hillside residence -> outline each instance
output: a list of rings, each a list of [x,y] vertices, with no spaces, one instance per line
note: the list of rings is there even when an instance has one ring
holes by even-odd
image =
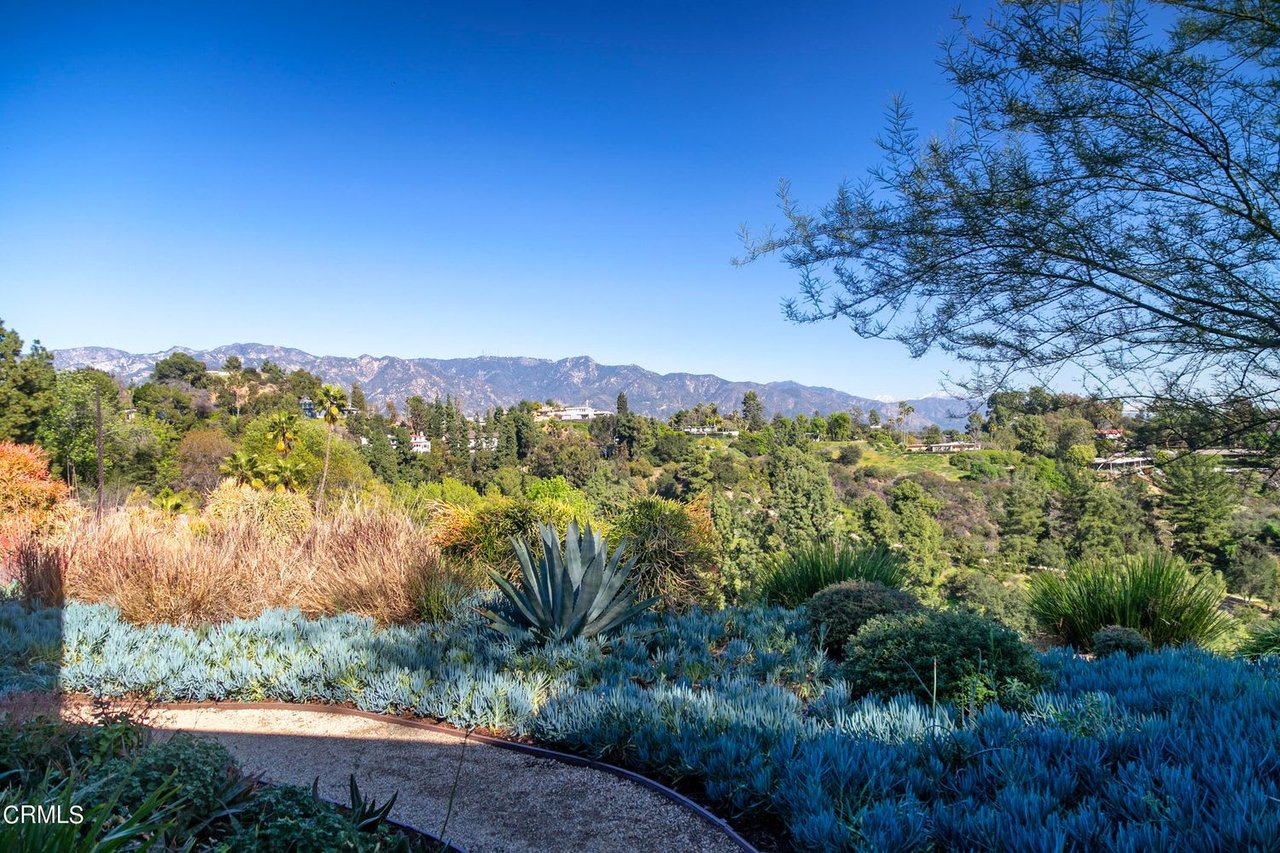
[[[725,429],[712,426],[690,426],[680,429],[686,434],[698,436],[717,436],[736,437],[741,433],[736,429]]]
[[[933,444],[908,444],[905,449],[909,452],[948,453],[978,450],[982,449],[980,443],[969,441],[952,441]]]
[[[417,433],[411,436],[411,450],[415,453],[427,453],[431,452],[432,446],[431,440],[426,437],[423,433]]]
[[[571,422],[578,421],[590,421],[609,412],[595,410],[589,403],[579,406],[564,407],[539,411],[535,416],[535,421],[544,421],[551,420]]]

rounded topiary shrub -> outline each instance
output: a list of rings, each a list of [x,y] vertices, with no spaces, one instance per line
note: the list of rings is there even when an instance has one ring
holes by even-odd
[[[849,640],[845,648],[844,674],[856,695],[877,694],[885,696],[908,693],[926,702],[956,700],[977,676],[1000,692],[1010,686],[1035,687],[1043,678],[1035,652],[1007,627],[968,611],[927,611],[874,618]]]
[[[1150,651],[1151,645],[1143,635],[1135,629],[1115,625],[1111,625],[1101,629],[1093,634],[1092,641],[1092,646],[1095,656],[1100,658],[1119,653],[1123,653],[1129,656]]]
[[[820,638],[824,648],[832,657],[843,658],[845,643],[874,617],[912,612],[920,609],[921,605],[915,596],[874,581],[852,580],[829,585],[812,596],[806,604],[807,619],[815,642]],[[821,630],[825,624],[825,635]]]

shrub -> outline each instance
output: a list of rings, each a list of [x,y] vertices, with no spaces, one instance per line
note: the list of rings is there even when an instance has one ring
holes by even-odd
[[[911,612],[919,609],[921,605],[915,596],[874,581],[853,580],[837,583],[820,590],[806,604],[806,613],[811,633],[815,640],[822,635],[824,649],[834,657],[841,659],[846,642],[874,617]],[[825,635],[821,630],[825,625]]]
[[[1151,645],[1142,634],[1131,628],[1113,625],[1099,630],[1092,636],[1092,649],[1097,658],[1102,658],[1113,654],[1122,653],[1131,656],[1145,652],[1150,651]]]
[[[889,587],[900,588],[906,582],[907,572],[900,558],[895,552],[883,547],[858,549],[828,541],[822,541],[792,549],[775,561],[761,587],[761,596],[767,604],[796,607],[830,585],[851,580],[875,581]]]
[[[590,521],[581,509],[553,499],[532,500],[518,497],[486,496],[469,505],[463,506],[439,502],[432,511],[431,529],[436,542],[445,556],[460,564],[480,564],[494,568],[510,580],[517,578],[520,568],[510,546],[511,538],[520,538],[538,544],[538,524],[545,523],[563,529],[572,519],[582,525]]]
[[[1042,679],[1040,666],[1032,649],[1007,627],[966,611],[927,611],[918,613],[874,618],[849,640],[845,649],[844,674],[857,694],[878,694],[886,697],[906,692],[925,702],[957,700],[974,677],[981,677],[999,690],[1015,683],[1035,687]]]
[[[1044,571],[1033,576],[1029,582],[1028,605],[1039,623],[1065,643],[1085,652],[1091,650],[1093,635],[1107,625],[1136,629],[1155,647],[1191,643],[1209,647],[1225,636],[1231,626],[1230,616],[1218,609],[1223,596],[1222,583],[1210,575],[1194,575],[1181,559],[1164,554],[1150,554],[1114,564],[1077,564],[1062,575]]]
[[[67,486],[50,478],[48,454],[38,446],[17,444],[0,441],[0,583],[5,583],[15,578],[17,573],[12,561],[16,551],[32,532],[40,530],[67,496]]]
[[[313,521],[312,505],[306,495],[298,492],[255,489],[248,485],[237,485],[231,480],[224,480],[209,496],[206,502],[205,516],[211,523],[229,528],[253,528],[262,533],[283,539],[294,538],[304,533]]]
[[[863,447],[859,444],[845,444],[839,450],[836,460],[839,464],[848,465],[857,465],[863,455]]]
[[[638,595],[645,597],[657,596],[666,607],[682,609],[694,604],[722,607],[724,603],[716,561],[716,541],[708,504],[703,501],[685,504],[659,497],[645,496],[632,500],[610,530],[612,537],[627,539],[630,553],[637,561]]]
[[[953,603],[972,610],[980,615],[996,620],[1026,636],[1033,632],[1035,625],[1027,605],[1024,583],[1007,583],[980,571],[967,571],[951,575],[942,585],[942,592]]]
[[[1255,660],[1266,655],[1280,654],[1280,619],[1273,618],[1254,625],[1251,629],[1237,652],[1241,656],[1251,660]]]

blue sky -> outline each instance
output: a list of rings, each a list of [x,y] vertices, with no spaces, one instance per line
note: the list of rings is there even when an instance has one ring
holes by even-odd
[[[941,355],[912,362],[899,344],[862,341],[841,325],[793,326],[782,318],[779,301],[795,291],[796,276],[775,259],[734,269],[740,224],[760,228],[780,221],[773,192],[785,176],[803,201],[821,205],[842,179],[857,179],[874,160],[885,107],[894,93],[906,94],[924,130],[946,127],[949,92],[936,65],[939,39],[952,31],[953,0],[905,4],[843,3],[269,4],[2,4],[0,12],[0,319],[51,348],[101,344],[136,351],[258,340],[333,355],[590,357],[660,370],[715,373],[734,380],[795,380],[870,395],[920,395],[938,388],[941,371],[965,372]],[[982,17],[987,6],[970,3],[964,11]]]

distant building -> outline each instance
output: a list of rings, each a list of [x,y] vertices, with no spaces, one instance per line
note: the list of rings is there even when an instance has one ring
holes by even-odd
[[[1151,467],[1153,459],[1149,456],[1130,456],[1116,455],[1107,457],[1097,457],[1093,459],[1091,466],[1093,470],[1108,473],[1117,473],[1127,471],[1139,471]]]
[[[691,426],[681,428],[681,431],[687,434],[701,436],[717,436],[736,437],[741,433],[736,429],[727,429],[711,426]]]
[[[570,422],[590,421],[609,412],[595,410],[591,405],[585,405],[579,406],[563,407],[556,409],[542,410],[535,416],[535,420],[542,421],[553,420]]]
[[[299,407],[306,418],[318,418],[320,416],[314,402],[310,397],[304,396],[299,399]]]
[[[1103,440],[1116,441],[1120,441],[1124,439],[1125,433],[1123,429],[1109,428],[1095,429],[1095,436]]]
[[[411,436],[411,450],[415,453],[429,453],[432,449],[432,445],[431,440],[421,433],[417,433]]]
[[[979,450],[983,449],[979,443],[970,441],[952,441],[933,444],[927,444],[913,443],[906,446],[907,452],[948,453]]]

